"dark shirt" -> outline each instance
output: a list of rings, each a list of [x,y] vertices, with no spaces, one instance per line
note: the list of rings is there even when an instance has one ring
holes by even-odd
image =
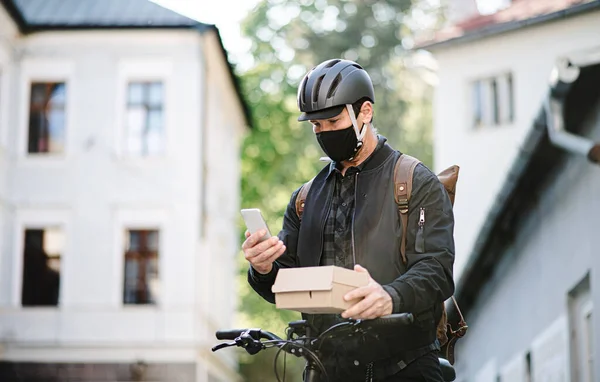
[[[323,252],[321,258],[321,265],[333,265],[353,269],[356,263],[353,245],[353,219],[355,204],[355,190],[356,176],[364,167],[373,156],[384,144],[384,140],[379,140],[377,146],[367,159],[358,165],[347,169],[344,176],[340,169],[341,165],[334,162],[331,163],[328,177],[335,176],[334,192],[330,211],[329,211],[324,229],[323,238]]]
[[[333,198],[324,229],[323,238],[323,250],[320,264],[324,266],[333,265],[353,270],[356,263],[353,245],[352,226],[355,204],[355,190],[356,176],[364,167],[373,156],[385,143],[380,139],[375,149],[367,159],[357,166],[353,166],[347,169],[344,176],[340,170],[341,165],[334,162],[331,163],[328,177],[335,176],[335,181]],[[342,321],[341,315],[333,314],[325,314],[315,318],[314,324],[320,330]]]
[[[355,262],[352,244],[352,220],[354,209],[355,176],[359,171],[357,167],[352,167],[347,170],[345,177],[337,168],[332,172],[335,179],[334,192],[331,207],[327,218],[323,236],[323,251],[321,259],[321,265],[333,265],[350,269],[353,269]]]

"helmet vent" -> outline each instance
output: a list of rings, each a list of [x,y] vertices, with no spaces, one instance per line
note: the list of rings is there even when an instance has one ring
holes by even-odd
[[[313,101],[314,102],[318,102],[320,90],[325,75],[323,75],[319,77],[316,83],[314,94],[315,95]]]
[[[300,92],[300,102],[303,106],[306,102],[305,98],[306,84],[308,79],[307,75],[303,80],[300,86],[301,91]]]
[[[333,60],[325,66],[325,68],[329,68],[333,66],[342,60],[337,59],[335,60]]]
[[[331,98],[335,93],[342,78],[341,73],[338,73],[338,74],[333,81],[329,89],[327,94],[327,98]]]

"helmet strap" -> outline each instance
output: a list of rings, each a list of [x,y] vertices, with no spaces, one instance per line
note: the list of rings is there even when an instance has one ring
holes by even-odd
[[[366,133],[367,129],[366,123],[364,123],[361,130],[359,130],[357,120],[353,108],[351,104],[346,104],[346,107],[349,115],[351,119],[358,142],[357,145],[357,149],[359,149],[363,144],[363,139]]]

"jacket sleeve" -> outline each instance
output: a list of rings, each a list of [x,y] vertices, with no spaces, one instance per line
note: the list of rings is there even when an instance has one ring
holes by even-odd
[[[454,219],[451,202],[444,187],[435,174],[420,163],[415,169],[413,177],[413,188],[409,206],[409,210],[406,248],[407,264],[407,271],[391,283],[382,287],[392,296],[394,313],[408,312],[419,313],[430,309],[434,304],[443,302],[454,294],[453,266],[455,257],[454,232]],[[425,220],[420,228],[419,223],[421,215]]]
[[[270,273],[264,275],[256,272],[252,266],[249,266],[247,278],[250,285],[255,291],[267,301],[271,303],[275,303],[275,297],[271,289],[279,269],[286,268],[295,267],[297,263],[296,256],[297,246],[300,222],[295,210],[295,201],[300,188],[293,192],[284,214],[282,230],[277,235],[286,247],[285,252],[273,263],[273,267]]]

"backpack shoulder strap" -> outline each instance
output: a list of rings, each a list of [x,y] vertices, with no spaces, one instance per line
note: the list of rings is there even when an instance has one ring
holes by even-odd
[[[303,184],[300,189],[296,198],[295,205],[295,206],[296,213],[301,222],[302,218],[302,215],[304,210],[306,198],[310,189],[311,186],[314,179],[314,176],[311,180]]]
[[[406,251],[408,216],[409,202],[412,190],[413,174],[415,168],[420,162],[419,160],[406,154],[402,154],[397,161],[394,171],[394,187],[395,199],[398,206],[399,215],[401,219],[403,231],[401,245],[401,252],[402,260],[405,265],[407,264]]]

